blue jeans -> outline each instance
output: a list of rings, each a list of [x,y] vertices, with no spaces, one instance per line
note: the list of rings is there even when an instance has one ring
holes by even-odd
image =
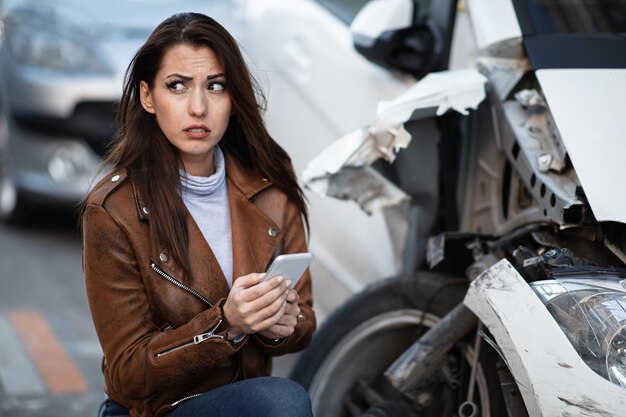
[[[220,387],[183,402],[164,416],[169,417],[307,417],[312,417],[311,403],[307,391],[294,381],[285,378],[271,377],[261,377],[240,381]],[[99,416],[122,416],[119,411],[126,411],[111,400],[107,400],[108,404]]]
[[[129,410],[112,400],[107,398],[100,406],[98,413],[98,417],[129,417]]]

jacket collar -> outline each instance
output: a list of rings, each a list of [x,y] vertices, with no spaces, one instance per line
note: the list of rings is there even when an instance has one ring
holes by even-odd
[[[245,198],[249,200],[257,194],[272,185],[271,181],[264,177],[256,169],[252,167],[248,169],[244,168],[236,159],[226,152],[224,154],[226,166],[226,174],[229,181],[229,194],[231,193],[230,188],[235,187]],[[137,187],[133,184],[133,189],[136,205],[140,219],[144,221],[148,220],[149,210]],[[122,175],[126,178],[126,170],[122,170]]]
[[[247,169],[225,152],[228,196],[231,220],[233,263],[233,279],[254,272],[264,272],[281,240],[283,233],[271,219],[251,202],[252,198],[273,184],[253,168]],[[217,301],[216,296],[227,296],[228,288],[216,258],[189,212],[187,212],[187,224],[189,232],[190,244],[191,277],[183,276],[182,267],[173,263],[173,259],[161,260],[161,248],[153,248],[152,258],[158,266],[182,282],[191,286],[212,301]],[[134,183],[133,190],[139,217],[145,221],[149,220],[149,209]]]
[[[225,152],[224,154],[226,163],[226,171],[228,178],[232,183],[247,199],[251,199],[255,195],[264,189],[272,185],[271,181],[263,177],[261,173],[254,167],[247,168],[242,166],[234,157]]]

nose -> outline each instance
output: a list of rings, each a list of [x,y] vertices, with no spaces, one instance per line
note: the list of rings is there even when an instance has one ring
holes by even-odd
[[[208,109],[208,101],[204,91],[201,89],[197,89],[190,94],[189,103],[189,112],[191,116],[198,117],[203,117],[207,115]]]

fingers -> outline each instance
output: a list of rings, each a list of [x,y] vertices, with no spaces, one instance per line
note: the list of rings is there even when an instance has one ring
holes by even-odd
[[[287,329],[281,329],[282,338],[283,337],[290,335],[297,324],[298,317],[301,313],[301,310],[298,304],[290,303],[285,300],[280,307],[280,311],[273,314],[259,324],[260,330],[264,330],[273,326],[276,325],[287,327]],[[268,307],[267,314],[277,308],[277,303],[274,303]]]
[[[265,296],[265,305],[272,301],[281,291],[285,291],[292,281],[286,279],[282,276],[277,276],[265,281],[263,281],[264,274],[258,274],[254,273],[236,279],[233,285],[233,289],[236,287],[242,290],[240,302],[251,302]]]
[[[287,302],[292,304],[296,304],[299,302],[300,298],[296,290],[290,289],[287,296]]]
[[[257,315],[259,321],[260,321],[259,325],[260,329],[259,330],[277,322],[284,313],[287,306],[287,304],[285,300],[286,296],[283,292],[279,297],[275,299],[272,303],[266,306],[261,309],[256,313],[251,313]]]
[[[285,314],[290,316],[297,317],[301,312],[301,310],[298,304],[292,303],[287,302],[287,304],[285,310]]]
[[[283,300],[278,300],[260,312],[256,312],[247,314],[243,314],[227,300],[223,308],[224,314],[231,327],[245,333],[252,334],[267,328],[276,323],[283,315],[287,303]]]
[[[271,316],[261,321],[253,326],[255,333],[260,331],[265,330],[277,324],[283,318],[286,305],[284,301],[278,311]]]
[[[285,327],[286,327],[291,329],[292,330],[288,333],[291,334],[295,328],[297,324],[297,315],[288,315],[284,314],[279,320],[276,324]]]
[[[282,337],[286,337],[290,335],[294,332],[296,326],[299,319],[298,317],[301,315],[301,311],[297,304],[292,304],[286,303],[284,310],[284,313],[280,316],[276,322],[271,324],[264,330],[268,330],[278,334]]]
[[[266,308],[279,298],[284,302],[287,297],[287,289],[290,282],[289,280],[285,281],[284,277],[280,276],[265,282],[263,282],[256,286],[247,290],[247,301],[251,311],[257,311]],[[262,284],[271,284],[266,286]]]
[[[298,321],[305,318],[297,304],[285,303],[283,315],[278,318],[277,322],[273,323],[259,332],[261,335],[271,339],[286,337],[290,336],[295,330]],[[277,318],[276,314],[273,318]],[[267,323],[271,322],[268,319]]]
[[[233,288],[238,287],[243,289],[251,287],[259,283],[262,279],[264,274],[253,273],[237,278],[233,283]]]
[[[295,330],[296,318],[292,316],[283,316],[279,321],[279,322],[270,326],[266,329],[258,333],[266,337],[274,339],[277,338],[281,338],[290,336]]]
[[[276,300],[281,299],[279,304],[285,301],[286,297],[286,290],[289,281],[284,281],[284,277],[276,277],[248,288],[233,285],[228,298],[234,304],[241,315],[247,315],[271,307]],[[271,308],[268,315],[272,315],[275,311]],[[245,277],[235,280],[237,282]],[[253,280],[247,281],[252,282]]]
[[[224,305],[224,315],[233,328],[237,328],[247,333],[255,333],[276,323],[284,313],[287,304],[288,289],[289,281],[285,281],[284,277],[276,277],[263,282],[258,281],[264,274],[252,274],[236,279],[235,283],[243,282],[233,286]],[[253,282],[258,283],[252,286],[246,286]]]

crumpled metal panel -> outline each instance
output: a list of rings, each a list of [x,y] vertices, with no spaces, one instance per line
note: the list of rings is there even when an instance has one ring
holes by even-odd
[[[412,138],[403,126],[406,122],[423,118],[439,116],[451,109],[466,115],[469,109],[475,109],[485,98],[484,85],[488,80],[475,69],[442,72],[429,74],[397,99],[379,104],[377,118],[368,126],[352,132],[333,143],[309,163],[302,174],[305,186],[321,195],[356,201],[368,213],[394,206],[408,201],[409,197],[383,176],[373,174],[373,170],[366,168],[380,157],[392,163],[398,151],[407,147]]]

